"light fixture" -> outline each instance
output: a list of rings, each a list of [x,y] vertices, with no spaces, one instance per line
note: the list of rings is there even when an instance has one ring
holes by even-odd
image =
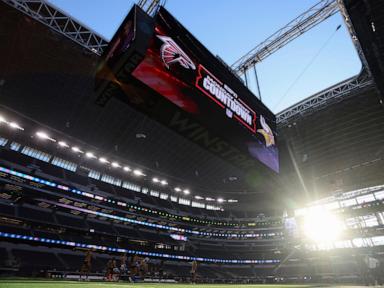
[[[144,176],[143,172],[141,170],[137,169],[135,169],[134,171],[133,169],[133,174],[137,176]]]
[[[92,152],[88,152],[85,154],[87,158],[97,158]]]
[[[153,182],[158,183],[159,181],[159,179],[155,177],[155,178],[152,179]]]
[[[73,152],[74,151],[76,153],[85,153],[78,148],[79,147],[74,146],[71,148]]]
[[[177,192],[180,192],[181,190],[181,188],[177,187],[176,187],[173,189]]]
[[[69,146],[66,142],[62,141],[59,141],[58,144],[59,146],[68,148]]]
[[[47,134],[45,132],[39,131],[37,133],[36,131],[36,136],[40,138],[46,140],[44,139],[49,140],[53,142],[56,142],[56,140],[52,138]]]
[[[199,196],[195,196],[195,199],[201,200],[204,199],[203,197]]]
[[[161,183],[161,185],[166,185],[169,183],[165,180],[163,180],[159,183]]]
[[[112,164],[111,165],[115,168],[121,167],[118,162],[112,162]]]
[[[0,116],[0,123],[7,123],[6,119],[1,115]]]
[[[106,158],[102,157],[100,157],[99,160],[101,163],[109,163],[109,162]]]
[[[239,201],[235,199],[230,199],[226,202],[232,203],[236,203]]]
[[[128,166],[124,166],[123,169],[125,171],[130,172],[131,170]]]
[[[219,198],[218,197],[217,202],[222,203],[224,202],[224,199],[223,198]]]
[[[14,129],[24,130],[25,129],[20,126],[15,122],[11,122],[7,124],[9,125],[9,126]]]
[[[40,138],[45,139],[49,139],[50,137],[44,132],[38,131],[40,132],[36,132],[36,135]]]
[[[214,198],[206,197],[205,200],[208,201],[214,201],[215,199]]]
[[[190,193],[191,192],[187,189],[184,189],[183,191],[185,195],[189,195]]]

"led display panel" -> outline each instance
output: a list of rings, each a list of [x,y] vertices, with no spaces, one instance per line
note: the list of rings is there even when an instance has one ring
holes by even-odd
[[[245,169],[259,169],[261,163],[278,173],[279,169],[278,151],[276,143],[276,120],[274,115],[243,83],[223,62],[211,53],[162,6],[154,18],[138,17],[137,7],[135,7],[136,14],[131,11],[111,42],[104,56],[102,67],[106,71],[111,71],[108,77],[100,77],[106,79],[102,88],[98,87],[100,104],[104,105],[111,96],[115,96],[204,148],[236,166]],[[111,57],[111,51],[116,51],[117,47],[124,47],[122,43],[130,43],[122,54]],[[146,33],[151,29],[151,33]]]

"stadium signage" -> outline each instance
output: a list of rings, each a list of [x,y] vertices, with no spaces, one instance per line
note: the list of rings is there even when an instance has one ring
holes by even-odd
[[[226,115],[230,118],[236,119],[238,121],[253,133],[257,132],[256,131],[256,114],[249,106],[245,104],[231,88],[219,80],[210,72],[206,68],[200,64],[198,70],[198,74],[195,86],[204,94],[214,101],[218,105],[225,110]]]
[[[176,112],[171,119],[168,124],[169,127],[176,131],[180,134],[206,149],[236,166],[246,170],[253,168],[255,168],[256,164],[254,159],[248,157],[238,149],[232,145],[227,141],[219,137],[214,135],[207,129],[201,125],[197,122],[188,117],[183,116],[182,112]]]
[[[160,49],[160,54],[163,62],[166,67],[169,68],[171,64],[175,63],[179,63],[183,68],[195,70],[196,69],[195,65],[191,59],[189,57],[179,46],[172,38],[167,36],[157,35],[157,36],[163,43],[163,44]]]

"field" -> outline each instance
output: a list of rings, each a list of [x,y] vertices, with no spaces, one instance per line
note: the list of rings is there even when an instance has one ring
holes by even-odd
[[[202,288],[233,288],[237,287],[248,288],[302,288],[319,287],[319,285],[314,286],[308,285],[235,285],[213,284],[198,284],[194,285],[190,284],[153,284],[111,283],[95,282],[91,283],[89,282],[63,281],[50,281],[16,280],[0,280],[0,288],[69,288],[121,288],[125,287],[144,288],[185,288],[189,287]],[[325,286],[323,287],[341,287],[345,288],[349,286],[331,286],[333,285]],[[358,286],[350,286],[355,288]]]

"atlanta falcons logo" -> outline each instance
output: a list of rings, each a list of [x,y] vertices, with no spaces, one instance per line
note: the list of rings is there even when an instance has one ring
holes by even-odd
[[[162,60],[167,68],[169,69],[170,65],[175,64],[173,63],[178,63],[185,68],[195,70],[196,68],[195,64],[192,61],[186,54],[173,40],[173,39],[167,36],[163,36],[157,35],[157,36],[164,44],[161,46],[160,51],[161,56]]]

